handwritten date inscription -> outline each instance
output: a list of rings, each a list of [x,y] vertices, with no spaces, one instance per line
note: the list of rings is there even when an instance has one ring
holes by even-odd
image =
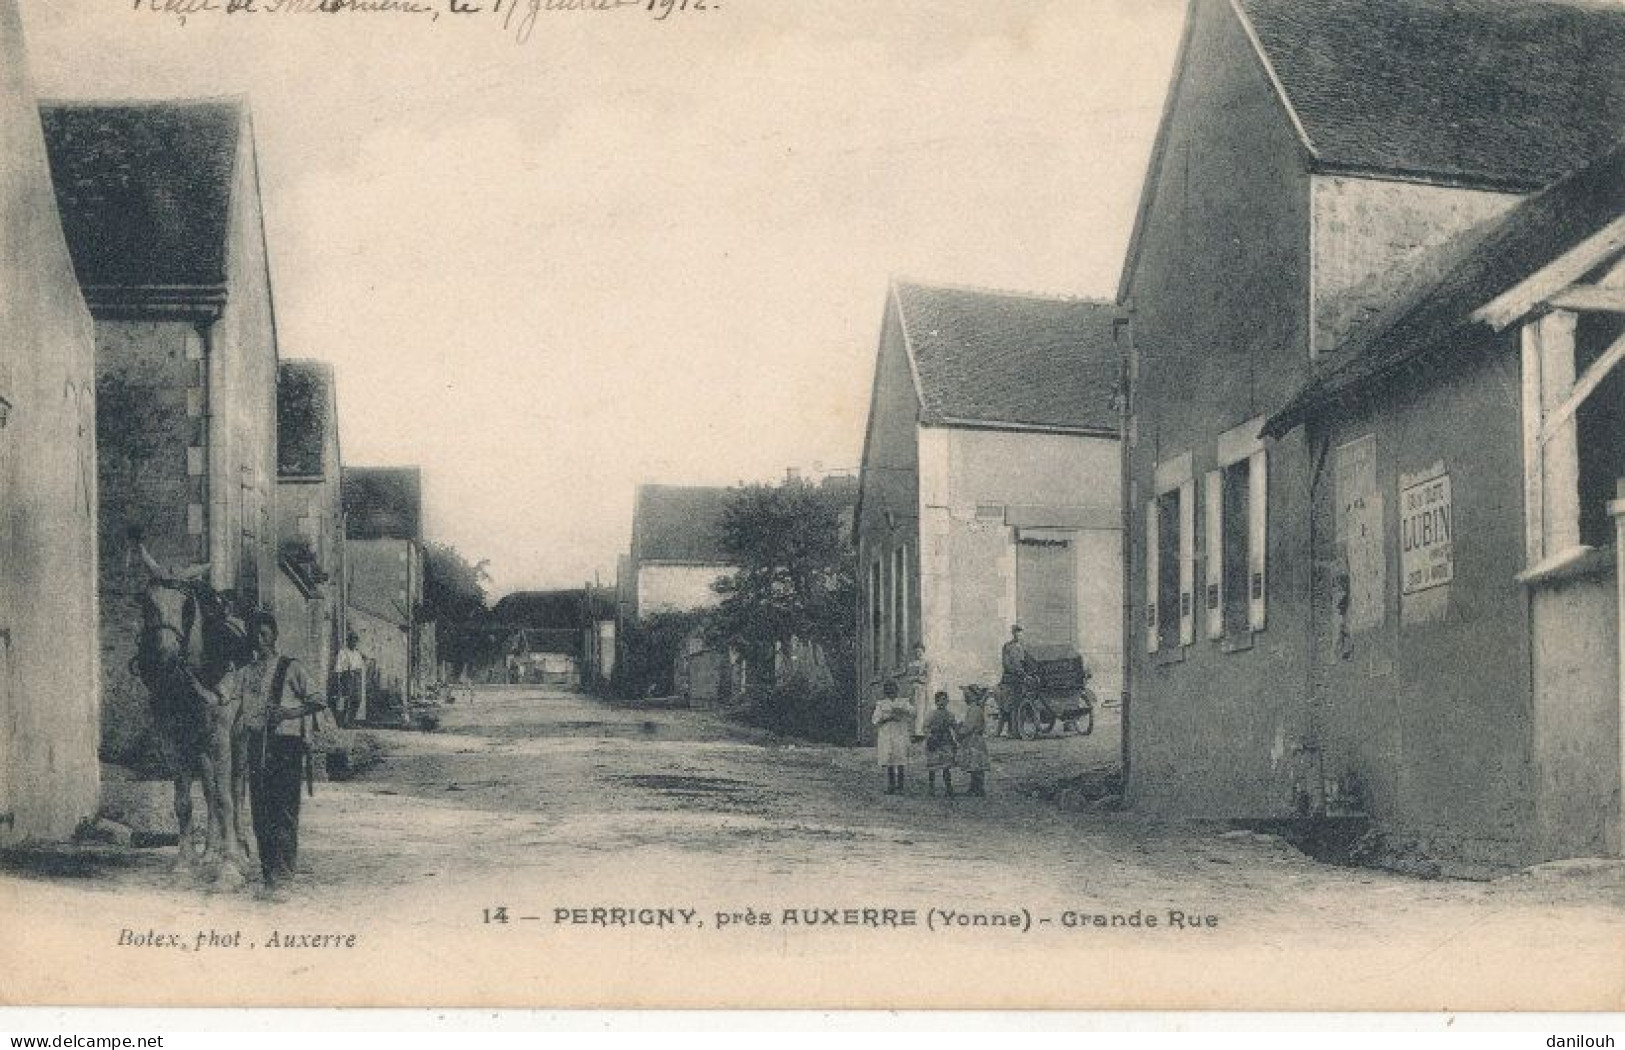
[[[453,15],[500,17],[503,29],[514,34],[516,40],[522,44],[531,38],[540,15],[550,12],[610,12],[624,10],[642,11],[657,21],[665,21],[674,14],[711,11],[720,8],[720,0],[447,0],[449,10]]]
[[[559,12],[605,13],[622,11],[639,13],[655,21],[665,21],[676,15],[718,11],[722,0],[133,0],[134,11],[174,17],[184,26],[190,17],[213,15],[386,14],[428,16],[431,21],[439,21],[443,13],[460,21],[482,17],[522,43],[530,39],[542,15]]]

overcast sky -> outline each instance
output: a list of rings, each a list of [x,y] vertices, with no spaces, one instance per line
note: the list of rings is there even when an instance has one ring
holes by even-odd
[[[1183,3],[1170,0],[726,0],[720,9],[655,21],[638,6],[607,12],[540,12],[527,42],[491,15],[197,14],[187,20],[133,9],[129,0],[21,0],[36,86],[44,97],[249,96],[256,130],[282,356],[325,358],[337,367],[343,454],[350,465],[422,465],[427,537],[491,562],[496,592],[611,578],[629,539],[634,487],[641,481],[724,484],[781,477],[786,467],[856,468],[888,277],[1110,298],[1113,293],[1177,41]]]

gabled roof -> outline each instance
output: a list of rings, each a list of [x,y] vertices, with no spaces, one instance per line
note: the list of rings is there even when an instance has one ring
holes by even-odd
[[[894,300],[917,383],[922,423],[1006,425],[1116,433],[1118,419],[1113,400],[1120,376],[1115,331],[1119,310],[1111,303],[898,282],[893,285]]]
[[[524,591],[510,593],[499,600],[492,608],[487,618],[489,622],[517,629],[577,629],[584,623],[585,592],[580,589],[551,591]]]
[[[1266,63],[1308,140],[1306,145],[1319,169],[1390,173],[1531,190],[1575,169],[1608,148],[1625,123],[1625,5],[1581,0],[1236,0]]]
[[[329,420],[334,418],[334,379],[332,367],[324,362],[309,360],[286,360],[279,365],[277,396],[278,473],[280,477],[319,477],[325,473],[324,457]]]
[[[1302,147],[1306,170],[1525,192],[1536,190],[1608,149],[1625,121],[1625,5],[1609,0],[1192,0],[1119,284],[1118,301],[1127,301],[1180,93],[1199,9],[1212,5],[1241,25]]]
[[[716,565],[730,565],[730,558],[723,544],[722,522],[734,490],[720,487],[696,487],[647,484],[638,488],[633,527],[633,559],[635,563],[670,562]]]
[[[342,504],[346,519],[346,538],[359,540],[392,538],[421,540],[421,473],[418,467],[394,468],[344,467],[342,477]]]
[[[227,280],[227,229],[236,161],[245,108],[237,101],[92,103],[44,103],[41,113],[62,223],[82,287],[223,289]]]
[[[1436,250],[1435,258],[1456,261],[1433,270],[1443,275],[1399,300],[1370,323],[1355,330],[1294,398],[1264,425],[1265,436],[1280,436],[1304,421],[1310,412],[1333,398],[1358,390],[1422,359],[1460,353],[1484,342],[1462,337],[1478,309],[1625,216],[1625,145],[1623,141],[1590,165],[1523,202],[1504,215],[1473,228]]]

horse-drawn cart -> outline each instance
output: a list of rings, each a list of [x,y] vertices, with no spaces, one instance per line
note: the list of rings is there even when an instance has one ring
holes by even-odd
[[[1020,739],[1030,740],[1053,731],[1058,720],[1064,731],[1071,730],[1085,736],[1093,730],[1095,697],[1088,684],[1092,675],[1077,650],[1067,646],[1040,646],[1028,647],[1027,673],[1014,703],[1013,726]]]

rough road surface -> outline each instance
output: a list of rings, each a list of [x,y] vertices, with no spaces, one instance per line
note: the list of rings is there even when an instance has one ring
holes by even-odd
[[[23,918],[0,950],[0,998],[10,1002],[361,1005],[979,1006],[1492,1009],[1625,1007],[1625,882],[1619,862],[1567,863],[1491,882],[1429,881],[1314,862],[1278,840],[1210,825],[1158,823],[1133,814],[1068,812],[1031,796],[1033,787],[1112,762],[1118,739],[1110,716],[1091,737],[995,743],[989,799],[926,798],[917,771],[908,797],[887,797],[869,751],[786,743],[702,712],[618,709],[585,697],[533,689],[460,690],[436,733],[386,732],[387,759],[354,782],[321,785],[306,805],[300,864],[309,871],[286,902],[215,894],[167,868],[173,849],[114,849],[10,856],[0,877],[7,914]]]

